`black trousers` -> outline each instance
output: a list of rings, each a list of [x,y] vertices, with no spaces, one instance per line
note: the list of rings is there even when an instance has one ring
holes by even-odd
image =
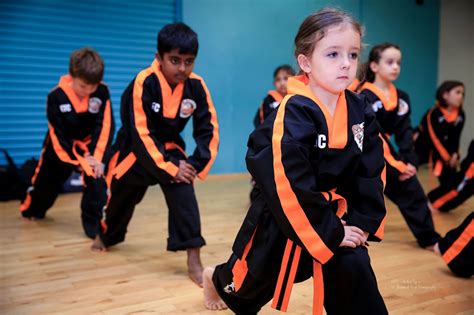
[[[439,242],[439,248],[443,259],[454,274],[458,276],[468,278],[474,275],[474,212],[471,212],[459,226],[449,231]]]
[[[189,248],[201,247],[205,245],[205,241],[201,235],[201,230],[199,210],[195,194],[193,185],[181,183],[160,183],[160,185],[165,197],[169,212],[167,250],[172,251],[185,250]],[[108,204],[104,212],[103,227],[98,230],[101,239],[106,246],[109,247],[124,241],[128,225],[132,217],[136,205],[140,203],[149,185],[138,185],[137,180],[131,179],[134,170],[130,170],[126,175],[118,180],[114,178],[111,184],[111,190]]]
[[[51,142],[47,141],[46,142],[36,170],[36,173],[28,190],[27,194],[20,207],[22,216],[25,217],[34,217],[40,219],[45,217],[46,213],[53,205],[61,189],[62,184],[70,175],[74,168],[74,166],[63,162],[59,159],[54,150]],[[81,216],[83,228],[87,236],[91,238],[95,238],[102,216],[102,212],[107,200],[107,188],[104,178],[95,179],[84,175],[84,180],[85,186],[83,192],[81,203]]]
[[[388,164],[387,165],[385,195],[398,206],[408,226],[416,238],[418,243],[421,247],[425,247],[433,245],[439,240],[440,236],[435,230],[432,218],[428,205],[428,200],[420,183],[416,175],[402,182],[398,180],[399,172]]]
[[[368,252],[364,246],[353,249],[349,248],[339,248],[334,255],[322,268],[324,283],[324,306],[328,315],[365,314],[375,314],[379,315],[388,314],[385,304],[377,286],[375,275],[371,267]],[[272,299],[277,283],[278,269],[273,266],[265,266],[266,272],[256,275],[249,272],[239,290],[229,289],[229,284],[233,284],[233,268],[238,258],[233,254],[227,263],[217,266],[213,275],[213,282],[217,292],[231,310],[238,314],[257,314],[263,306]],[[301,258],[299,263],[295,282],[301,282],[311,277],[313,265],[311,257],[303,249]],[[268,262],[281,263],[281,253],[275,253],[274,259],[264,259]],[[257,251],[249,255],[258,255]]]
[[[472,196],[474,195],[474,178],[469,178],[471,179],[464,178],[464,174],[459,173],[457,179],[453,185],[441,185],[433,190],[428,194],[428,198],[435,208],[436,207],[439,211],[446,212],[454,209],[463,203]]]

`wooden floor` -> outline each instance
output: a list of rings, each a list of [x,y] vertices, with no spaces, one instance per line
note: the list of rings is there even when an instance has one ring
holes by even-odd
[[[202,301],[202,291],[187,278],[185,260],[185,254],[166,252],[167,224],[167,211],[162,194],[158,187],[151,187],[141,204],[137,208],[129,229],[126,242],[105,253],[94,253],[89,250],[90,241],[83,236],[79,215],[79,194],[62,195],[48,214],[48,218],[41,222],[22,222],[19,217],[17,202],[0,203],[0,314],[149,314],[216,314],[204,309]],[[399,212],[391,203],[387,202],[389,210],[385,240],[379,244],[371,244],[370,253],[381,291],[391,314],[474,314],[474,281],[454,277],[440,258],[433,253],[418,248]],[[206,266],[224,262],[229,256],[232,242],[245,214],[248,201],[249,181],[246,175],[213,176],[204,183],[197,183],[196,188],[201,211],[203,234],[209,245],[203,248],[202,257]],[[288,314],[311,314],[312,300],[312,281],[307,281],[294,287],[288,310]],[[468,213],[474,209],[474,198],[452,213],[434,215],[436,227],[443,235],[451,228],[458,225]],[[267,305],[261,314],[278,314]],[[427,175],[423,171],[421,177],[427,182]],[[218,314],[232,314],[227,310]]]

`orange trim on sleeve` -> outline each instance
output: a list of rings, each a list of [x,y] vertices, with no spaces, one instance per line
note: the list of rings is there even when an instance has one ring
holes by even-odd
[[[385,139],[379,134],[379,136],[381,139],[383,143],[383,153],[384,157],[388,164],[389,164],[396,169],[401,173],[405,172],[407,168],[407,164],[403,162],[398,160],[391,154],[389,146]]]
[[[316,259],[325,264],[333,255],[331,251],[326,245],[315,230],[314,230],[291,187],[289,180],[286,176],[282,160],[281,142],[284,132],[284,120],[286,103],[289,98],[285,98],[279,108],[275,120],[272,141],[274,176],[277,192],[279,198],[285,215],[296,233],[309,253]]]
[[[135,119],[135,126],[138,132],[140,138],[148,152],[154,161],[157,167],[164,170],[174,178],[178,172],[179,168],[170,161],[165,161],[163,154],[159,151],[150,135],[150,132],[147,125],[147,118],[143,106],[142,98],[143,92],[143,85],[146,78],[153,73],[153,69],[150,67],[140,72],[136,77],[133,90],[133,107]]]
[[[178,83],[174,89],[171,88],[168,82],[164,76],[161,70],[159,62],[155,59],[152,64],[151,67],[153,71],[158,77],[161,90],[162,97],[162,101],[163,115],[165,118],[174,119],[177,115],[183,95],[184,87],[184,83],[182,82]]]
[[[254,237],[257,229],[255,229],[251,238],[245,247],[244,250],[243,254],[241,259],[237,259],[232,269],[234,287],[236,292],[240,289],[243,283],[248,272],[248,267],[247,263],[246,258],[252,246]]]
[[[71,159],[69,155],[64,149],[61,145],[57,136],[56,136],[54,127],[49,123],[48,122],[49,131],[49,135],[50,135],[54,150],[60,159],[61,160],[67,163],[69,163],[75,165],[79,165],[79,161]]]
[[[387,215],[385,215],[379,227],[375,233],[374,236],[375,236],[381,240],[384,238],[384,229],[387,217]]]
[[[369,82],[365,82],[361,88],[361,90],[366,89],[367,89],[374,93],[379,99],[382,103],[386,111],[392,111],[397,107],[398,103],[398,94],[395,86],[396,85],[390,84],[389,89],[389,97],[387,98],[384,92],[384,91],[374,84]]]
[[[312,92],[308,86],[308,78],[304,75],[293,77],[288,78],[288,91],[292,94],[298,94],[309,98],[315,102],[322,111],[326,121],[328,129],[328,147],[330,148],[341,149],[345,147],[347,143],[348,131],[348,121],[347,104],[344,91],[340,93],[336,106],[334,117],[330,114],[325,104]]]
[[[211,95],[207,86],[202,78],[196,74],[192,73],[189,78],[199,79],[206,93],[206,97],[208,105],[208,109],[211,116],[210,122],[213,127],[213,132],[212,137],[209,144],[209,150],[211,156],[207,164],[201,172],[197,175],[202,181],[206,178],[216,158],[218,150],[219,140],[219,127],[217,117],[217,115],[214,104],[212,100]]]
[[[451,246],[442,256],[443,260],[448,264],[459,255],[466,246],[472,239],[474,236],[474,220],[471,220],[471,221],[461,234]]]
[[[102,162],[103,156],[105,152],[108,142],[110,134],[111,128],[112,117],[110,100],[107,100],[105,109],[104,114],[100,135],[95,148],[93,155],[97,161]]]
[[[274,90],[270,90],[269,92],[268,90],[268,95],[272,96],[275,100],[276,101],[280,103],[283,99],[285,97],[278,92],[279,91]]]
[[[447,163],[449,161],[451,156],[442,144],[440,140],[438,138],[435,132],[431,122],[431,116],[434,109],[432,109],[428,112],[427,119],[427,124],[430,137],[433,144],[443,160]]]

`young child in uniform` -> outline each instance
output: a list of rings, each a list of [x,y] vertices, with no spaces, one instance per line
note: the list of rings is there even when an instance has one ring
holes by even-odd
[[[380,128],[384,149],[384,156],[387,165],[385,195],[397,205],[420,246],[432,250],[434,245],[438,240],[440,236],[435,230],[426,195],[416,175],[418,162],[413,143],[413,131],[410,119],[410,101],[407,93],[396,88],[393,83],[398,77],[400,73],[401,55],[400,49],[397,45],[387,43],[374,46],[369,54],[369,58],[364,72],[364,76],[361,80],[361,94],[366,96],[375,114]],[[397,151],[389,140],[393,135],[399,151]]]
[[[443,212],[447,212],[452,210],[460,205],[470,198],[474,193],[474,140],[471,140],[469,147],[467,156],[463,160],[461,164],[461,170],[456,175],[452,184],[453,185],[440,185],[428,194],[428,198],[430,201],[433,209]]]
[[[274,81],[275,90],[270,90],[267,95],[264,99],[255,116],[254,123],[255,129],[262,124],[266,117],[277,108],[283,98],[287,93],[287,84],[288,78],[295,75],[294,69],[290,65],[281,65],[276,68],[273,75]],[[258,188],[256,185],[254,179],[251,180],[252,188],[250,195],[250,200],[253,200],[258,193]]]
[[[69,74],[62,76],[58,84],[47,96],[46,108],[48,123],[48,131],[45,138],[40,159],[26,196],[20,206],[22,217],[30,220],[43,219],[46,213],[53,205],[61,189],[62,185],[74,169],[81,169],[84,181],[84,189],[81,204],[81,215],[83,228],[87,237],[95,238],[102,215],[102,211],[107,199],[107,187],[103,176],[104,168],[103,161],[110,147],[114,134],[114,124],[109,91],[106,85],[102,83],[104,68],[104,62],[97,52],[90,48],[82,48],[73,52],[70,57]]]
[[[301,69],[301,75],[288,79],[288,95],[284,97],[279,107],[265,120],[264,124],[250,135],[246,160],[248,169],[262,191],[253,201],[232,248],[232,254],[227,262],[204,271],[204,289],[205,307],[216,310],[228,307],[237,314],[255,314],[273,297],[272,307],[283,311],[287,309],[290,293],[294,282],[300,282],[312,277],[314,282],[313,314],[322,314],[324,304],[327,314],[388,314],[378,287],[366,246],[367,240],[380,241],[383,237],[386,210],[384,205],[382,172],[384,168],[383,150],[374,114],[364,98],[346,89],[355,78],[362,33],[361,25],[344,12],[332,9],[324,9],[307,17],[301,25],[295,39],[295,56]]]
[[[429,161],[433,174],[438,178],[440,186],[452,186],[455,180],[460,158],[459,148],[461,135],[465,120],[465,116],[462,107],[465,92],[464,83],[457,81],[445,81],[438,88],[436,94],[436,104],[424,116],[414,136],[415,142],[415,149],[424,162]]]
[[[273,75],[274,80],[273,85],[274,83],[275,90],[268,91],[267,95],[262,102],[255,116],[254,121],[254,125],[256,128],[263,123],[264,119],[274,110],[278,107],[283,98],[287,93],[287,84],[288,78],[295,75],[294,69],[290,65],[281,65],[276,68]]]
[[[114,145],[117,150],[109,165],[111,176],[111,191],[104,215],[103,225],[92,245],[92,250],[103,251],[109,247],[124,241],[128,226],[136,206],[142,199],[149,186],[159,184],[165,196],[169,212],[167,251],[187,251],[189,276],[197,285],[202,285],[202,265],[200,257],[200,248],[206,244],[201,234],[200,217],[193,184],[195,178],[205,179],[216,157],[219,137],[216,112],[208,89],[202,78],[192,72],[198,50],[198,35],[189,27],[181,22],[167,25],[160,30],[157,41],[157,52],[151,66],[139,72],[123,93],[121,101],[121,113],[122,125]],[[185,144],[180,134],[191,119],[193,124],[193,135],[196,145],[194,152],[188,157],[185,152]]]

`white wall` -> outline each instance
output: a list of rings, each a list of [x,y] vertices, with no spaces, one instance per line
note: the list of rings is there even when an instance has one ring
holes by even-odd
[[[461,141],[461,152],[463,157],[467,150],[470,140],[474,138],[474,1],[468,0],[441,0],[440,25],[440,33],[438,71],[438,83],[450,79],[462,81],[466,87],[466,97],[464,103],[464,109],[466,113],[466,120]]]

